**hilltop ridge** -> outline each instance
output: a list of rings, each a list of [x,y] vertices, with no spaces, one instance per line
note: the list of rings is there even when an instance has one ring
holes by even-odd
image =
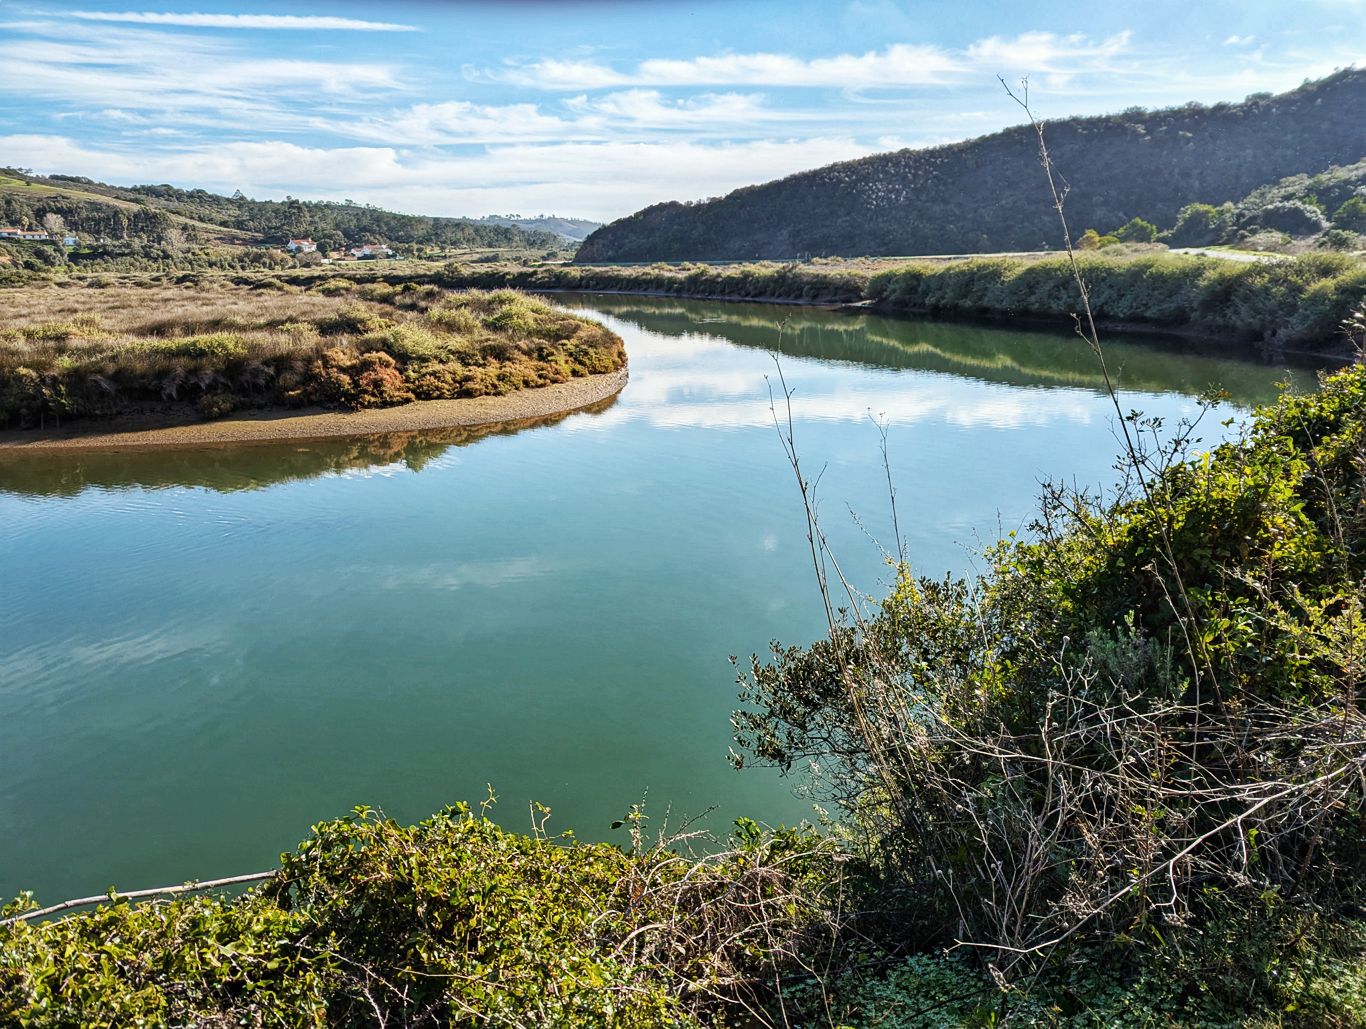
[[[900,255],[1045,249],[1057,245],[1056,215],[1042,185],[1032,129],[1022,125],[964,142],[918,150],[902,150],[822,167],[702,202],[656,204],[607,225],[590,235],[576,256],[579,262],[780,259],[820,256]],[[1238,103],[1192,104],[1155,111],[1134,108],[1115,115],[1067,118],[1046,124],[1051,155],[1070,185],[1068,214],[1077,231],[1092,225],[1106,232],[1138,217],[1167,228],[1187,205],[1230,203],[1286,177],[1358,162],[1366,153],[1366,69],[1349,68],[1280,95],[1255,94]]]

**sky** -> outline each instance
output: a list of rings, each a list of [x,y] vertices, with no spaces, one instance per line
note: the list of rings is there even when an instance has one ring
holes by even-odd
[[[664,200],[696,200],[839,160],[960,140],[1018,124],[1022,117],[997,80],[1028,77],[1035,110],[1043,118],[1241,99],[1251,92],[1282,91],[1345,66],[1366,64],[1366,0],[1070,0],[999,2],[907,0],[468,0],[165,2],[0,0],[0,165],[84,176],[119,184],[156,182],[264,198],[347,199],[411,213],[460,216],[557,214],[606,221]]]

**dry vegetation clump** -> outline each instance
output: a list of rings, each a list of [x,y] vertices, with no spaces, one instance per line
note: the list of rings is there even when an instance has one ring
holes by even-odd
[[[622,368],[626,358],[621,340],[604,327],[513,290],[450,293],[435,286],[327,279],[305,290],[275,279],[213,279],[177,285],[166,283],[115,284],[96,290],[46,286],[9,290],[6,316],[0,324],[0,427],[40,427],[69,418],[167,411],[192,402],[209,418],[238,409],[321,404],[357,408],[394,405],[420,400],[498,395]]]

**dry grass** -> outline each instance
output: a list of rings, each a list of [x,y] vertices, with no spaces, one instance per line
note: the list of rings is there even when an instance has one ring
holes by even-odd
[[[0,425],[42,425],[52,419],[144,411],[168,404],[197,403],[208,417],[238,408],[321,403],[355,408],[399,404],[415,400],[497,395],[621,368],[626,360],[620,339],[601,326],[514,291],[448,293],[436,287],[324,280],[306,292],[274,279],[260,277],[243,286],[222,278],[181,286],[150,282],[99,289],[35,286],[7,291],[5,315],[0,325]]]

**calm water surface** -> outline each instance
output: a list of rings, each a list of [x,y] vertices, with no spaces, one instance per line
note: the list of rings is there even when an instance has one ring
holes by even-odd
[[[588,413],[478,433],[440,433],[185,452],[0,458],[0,896],[31,888],[44,900],[260,870],[306,835],[310,824],[366,802],[407,821],[494,787],[503,824],[526,829],[532,799],[553,808],[552,824],[591,839],[614,839],[608,824],[643,797],[656,823],[713,809],[717,826],[741,814],[791,823],[811,811],[770,771],[732,772],[726,759],[735,686],[728,656],[814,638],[822,628],[793,481],[773,426],[767,384],[776,345],[793,398],[798,446],[810,471],[825,467],[820,486],[826,528],[856,584],[878,594],[888,578],[875,538],[893,546],[875,416],[890,423],[889,451],[910,558],[925,575],[967,570],[984,542],[1027,523],[1042,479],[1108,482],[1117,443],[1089,353],[1068,333],[1018,332],[771,307],[613,297],[557,298],[606,320],[627,339],[633,377],[621,397]],[[1192,396],[1217,384],[1233,394],[1235,409],[1271,399],[1278,378],[1312,384],[1307,374],[1123,343],[1110,350],[1131,406],[1173,420],[1196,409]]]

